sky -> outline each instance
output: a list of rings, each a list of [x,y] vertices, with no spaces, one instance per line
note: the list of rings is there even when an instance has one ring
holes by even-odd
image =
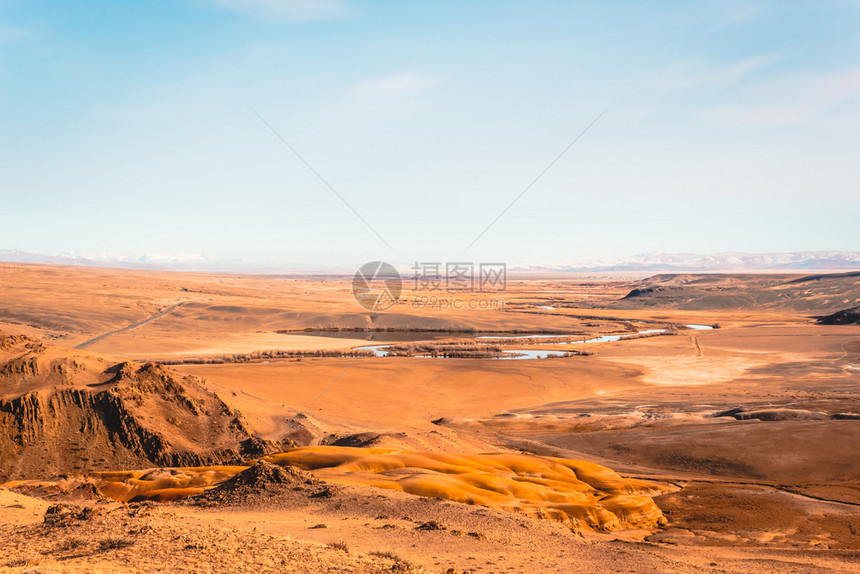
[[[0,248],[55,254],[188,254],[263,263],[318,265],[360,264],[368,260],[548,263],[617,258],[640,253],[681,252],[860,250],[860,2],[855,0],[783,1],[440,1],[278,0],[50,1],[0,0]]]

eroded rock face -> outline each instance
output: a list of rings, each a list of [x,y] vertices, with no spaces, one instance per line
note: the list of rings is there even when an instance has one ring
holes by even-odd
[[[189,466],[241,461],[247,456],[257,456],[282,450],[293,444],[257,439],[239,412],[232,409],[194,377],[180,375],[158,364],[112,363],[102,358],[79,351],[48,346],[27,337],[0,335],[0,480],[47,477],[108,467],[149,466]]]

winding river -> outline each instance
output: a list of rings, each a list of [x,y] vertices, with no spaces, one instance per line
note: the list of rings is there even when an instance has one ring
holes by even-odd
[[[506,356],[492,357],[497,360],[526,360],[565,356],[570,351],[562,350],[539,350],[516,348],[503,350]],[[603,335],[589,339],[562,342],[546,343],[548,345],[569,345],[603,343],[612,342],[647,335],[665,333],[668,329],[648,329],[629,334]],[[507,335],[503,336],[491,335],[479,336],[475,339],[492,340],[499,340],[540,339],[545,338],[574,337],[578,335],[552,334],[522,334],[520,335]],[[388,350],[389,345],[372,345],[354,348],[357,350],[370,350],[378,357],[385,357],[391,355]],[[686,324],[687,328],[693,330],[712,330],[713,326],[693,324]],[[414,355],[414,357],[433,358],[447,358],[439,356],[425,355]]]

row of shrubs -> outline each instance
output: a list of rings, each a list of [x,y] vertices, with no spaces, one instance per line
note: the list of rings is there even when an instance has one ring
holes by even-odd
[[[419,355],[423,356],[453,358],[474,358],[497,357],[504,354],[501,346],[474,342],[475,341],[457,341],[441,343],[428,342],[388,345],[385,350],[392,356],[402,356],[409,357]]]
[[[211,364],[244,363],[262,360],[275,359],[329,357],[371,357],[375,354],[369,350],[338,350],[327,349],[323,350],[277,350],[257,351],[249,353],[243,353],[227,354],[208,357],[195,357],[176,359],[163,359],[150,361],[165,365],[198,364]]]

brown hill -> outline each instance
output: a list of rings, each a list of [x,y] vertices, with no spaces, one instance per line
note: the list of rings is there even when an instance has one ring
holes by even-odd
[[[0,334],[0,481],[22,477],[33,478],[113,466],[141,465],[174,466],[199,465],[241,460],[244,455],[257,456],[284,448],[282,443],[271,444],[255,437],[240,413],[232,409],[195,377],[181,375],[157,364],[115,363],[96,355],[49,345],[30,337]]]
[[[860,324],[860,306],[849,309],[845,309],[824,317],[819,318],[817,322],[820,324],[831,325]]]
[[[806,275],[744,274],[666,274],[656,275],[645,279],[624,297],[609,307],[614,308],[635,309],[648,308],[668,308],[688,310],[718,310],[763,309],[800,311],[831,311],[852,302],[860,304],[860,272]]]

